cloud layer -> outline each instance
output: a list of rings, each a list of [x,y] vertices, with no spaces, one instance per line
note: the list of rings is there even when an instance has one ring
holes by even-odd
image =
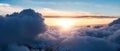
[[[120,34],[120,22],[119,24],[120,19],[118,19],[109,24],[109,26],[105,26],[87,27],[78,27],[74,28],[68,33],[61,32],[60,33],[59,28],[53,27],[47,27],[49,28],[47,32],[45,32],[46,28],[45,23],[44,25],[44,20],[41,14],[35,12],[34,10],[30,9],[26,9],[19,12],[21,10],[19,9],[14,13],[9,15],[8,13],[5,17],[1,16],[0,17],[0,47],[0,51],[28,51],[36,49],[43,50],[50,50],[52,49],[53,51],[57,50],[62,51],[70,50],[71,51],[78,51],[76,50],[83,51],[116,51],[120,50],[120,40],[119,42],[120,37],[119,32]],[[39,9],[35,11],[41,12],[39,11],[43,12],[41,13],[45,12],[44,14],[48,11],[49,15],[50,14],[52,13],[54,16],[54,13],[58,12],[60,12],[56,14],[58,15],[62,15],[62,14],[59,13],[64,13],[63,15],[66,14],[66,13],[76,15],[75,13],[71,12],[66,12],[60,11],[49,9],[45,9],[39,10]],[[7,4],[0,4],[0,8],[1,6],[0,11],[3,11],[4,15],[5,14],[9,12],[10,13],[14,12],[14,9],[16,9]],[[6,9],[4,11],[2,10],[1,9],[5,9],[4,8],[8,8],[8,10]],[[66,34],[70,34],[68,36],[64,35]],[[43,33],[44,32],[46,33]]]
[[[40,48],[44,46],[45,48],[42,49],[50,48],[54,51],[54,50],[63,51],[69,50],[72,51],[78,51],[76,50],[83,51],[116,51],[120,50],[120,40],[119,42],[120,34],[119,36],[120,30],[120,25],[119,23],[115,24],[117,23],[113,24],[110,26],[104,26],[88,27],[75,27],[71,29],[73,30],[69,32],[68,30],[69,33],[64,33],[59,31],[59,28],[55,27],[50,27],[47,32],[43,33],[45,34],[41,34],[37,37],[40,37],[38,38],[39,40],[37,41],[42,42],[45,44],[39,43],[42,44],[42,46],[38,46],[36,47],[40,47]],[[112,24],[114,22],[113,20]],[[68,34],[67,36],[65,35]],[[119,20],[118,18],[117,20]]]

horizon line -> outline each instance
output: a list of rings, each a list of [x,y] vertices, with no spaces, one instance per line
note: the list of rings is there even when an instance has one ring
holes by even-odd
[[[49,18],[120,18],[120,16],[44,16],[42,17]]]

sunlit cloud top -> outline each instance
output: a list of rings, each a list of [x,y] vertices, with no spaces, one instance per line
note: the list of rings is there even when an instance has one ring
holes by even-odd
[[[66,11],[70,13],[73,12],[71,13],[76,13],[80,12],[81,13],[82,12],[88,14],[88,13],[92,14],[90,13],[94,14],[92,13],[96,14],[100,14],[114,16],[120,16],[119,13],[120,15],[119,9],[120,11],[120,5],[119,7],[120,3],[119,4],[120,1],[118,0],[0,0],[0,3],[10,4],[6,6],[12,5],[11,6],[13,7],[28,8],[41,9],[39,10],[46,8],[51,11],[51,10],[55,10],[52,12],[61,11],[59,12],[64,14]],[[48,15],[50,14],[45,14]]]

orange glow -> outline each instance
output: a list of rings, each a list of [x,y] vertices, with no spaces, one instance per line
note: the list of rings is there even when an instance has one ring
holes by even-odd
[[[114,20],[118,18],[45,18],[45,23],[49,26],[60,26],[64,28],[68,28],[72,26],[82,26],[91,25],[95,25],[108,24]]]
[[[60,26],[65,29],[69,29],[75,22],[73,20],[67,19],[60,19],[56,21],[56,23],[59,27]]]
[[[71,29],[75,26],[86,26],[91,25],[89,26],[95,25],[99,25],[108,24],[112,22],[114,20],[118,18],[45,18],[45,23],[49,26],[56,26],[61,29],[59,29],[60,33],[61,31],[63,35],[68,35],[66,36],[71,35],[70,32],[74,29]]]

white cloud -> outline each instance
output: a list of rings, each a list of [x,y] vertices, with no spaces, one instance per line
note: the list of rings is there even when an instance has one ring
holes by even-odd
[[[14,12],[19,12],[24,8],[18,7],[14,7],[8,4],[4,3],[0,3],[0,15],[4,15],[13,13]]]
[[[96,14],[89,12],[79,11],[75,12],[77,11],[66,11],[58,10],[47,8],[44,8],[40,9],[34,9],[37,11],[43,14],[43,15],[50,16],[82,16],[87,15],[85,16],[98,15],[102,15],[100,14]]]
[[[82,6],[80,5],[85,6],[89,6],[99,8],[108,8],[119,9],[120,7],[116,6],[109,5],[105,4],[107,5],[103,4],[98,4],[85,2],[73,2],[69,1],[65,2],[56,2],[50,1],[52,2],[48,1],[50,2],[43,2],[45,1],[37,2],[39,1],[35,2],[37,1],[28,0],[26,1],[33,4],[46,5],[54,5],[58,6],[62,5],[60,6],[69,5],[77,5]]]
[[[45,15],[45,16],[81,16],[81,15],[89,15],[90,16],[90,15],[101,15],[101,14],[95,14],[90,12],[85,12],[85,11],[77,11],[76,13],[75,11],[62,11],[62,10],[55,10],[55,9],[50,9],[50,8],[39,8],[39,9],[36,9],[36,8],[34,10],[36,10],[37,12],[42,13],[43,15]],[[10,14],[14,12],[19,12],[24,9],[22,7],[15,7],[15,6],[11,6],[12,5],[6,4],[6,3],[0,3],[0,15],[6,15],[6,14]],[[52,2],[50,2],[51,4],[56,4]],[[69,4],[69,1],[68,4]],[[44,2],[43,2],[44,3]],[[57,4],[57,3],[56,3]],[[76,3],[77,4],[77,3]]]
[[[6,7],[4,6],[9,7],[10,5],[9,4],[1,3],[0,2],[0,7]]]

